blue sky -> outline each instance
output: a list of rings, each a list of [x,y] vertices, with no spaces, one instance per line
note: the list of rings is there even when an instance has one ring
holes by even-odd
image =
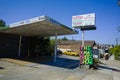
[[[94,40],[98,43],[107,44],[115,44],[115,40],[117,36],[119,39],[119,44],[120,42],[120,34],[116,29],[119,25],[120,27],[120,6],[118,6],[118,0],[0,0],[0,19],[3,19],[6,23],[8,25],[15,22],[31,18],[39,16],[45,15],[49,16],[54,19],[72,28],[72,16],[77,15],[79,15],[91,13],[95,13],[96,15],[96,24],[97,30],[85,31],[85,40]],[[67,38],[71,39],[73,38],[77,40],[81,40],[82,39],[81,35],[82,35],[80,30],[78,35],[66,36]]]

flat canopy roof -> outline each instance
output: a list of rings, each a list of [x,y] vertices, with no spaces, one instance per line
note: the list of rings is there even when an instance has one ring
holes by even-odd
[[[5,29],[1,29],[0,32],[3,33],[13,34],[27,36],[54,36],[57,31],[57,35],[64,35],[77,34],[78,32],[73,30],[73,29],[70,28],[66,26],[51,18],[47,16],[39,16],[41,17],[36,17],[31,19],[25,20],[11,24],[10,24],[9,28]]]

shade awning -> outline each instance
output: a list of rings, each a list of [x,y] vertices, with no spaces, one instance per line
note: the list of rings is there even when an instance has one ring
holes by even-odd
[[[0,32],[3,33],[13,34],[27,36],[54,36],[57,31],[57,35],[64,35],[77,34],[78,32],[73,30],[73,29],[70,28],[60,23],[55,20],[52,20],[54,19],[47,17],[49,16],[41,16],[39,17],[34,18],[26,20],[25,20],[11,24],[10,23],[10,28],[5,29],[1,29]]]

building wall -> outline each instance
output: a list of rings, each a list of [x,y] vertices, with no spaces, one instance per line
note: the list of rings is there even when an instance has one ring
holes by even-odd
[[[80,50],[78,49],[80,49],[80,45],[78,44],[70,44],[66,45],[58,45],[58,48],[64,49],[68,49],[68,48],[73,50],[74,51],[79,54]]]
[[[0,57],[18,57],[19,42],[19,39],[20,37],[16,35],[6,34],[0,33]],[[22,36],[21,48],[20,57],[29,57],[27,56],[32,57],[40,56],[42,54],[41,51],[40,49],[39,52],[36,52],[36,44],[37,46],[39,41],[40,43],[40,39],[39,39],[36,37],[28,37]],[[43,43],[42,45],[44,45]]]
[[[18,45],[19,41],[18,43],[19,37],[18,36],[5,34],[0,33],[0,57],[11,57],[19,55],[17,54],[18,52]]]
[[[0,33],[0,57],[18,57],[19,42],[19,39],[20,37],[16,35],[6,34]],[[34,49],[35,45],[35,39],[34,42],[30,41],[32,42],[28,42],[32,39],[31,38],[23,36],[22,37],[21,48],[20,57],[34,56],[35,54]],[[28,56],[28,52],[32,54],[30,54]],[[34,45],[30,45],[33,44],[34,44]]]
[[[58,44],[58,48],[64,49],[68,49],[68,48],[73,50],[74,51],[79,54],[80,50],[80,46],[82,46],[81,42],[82,44],[82,41],[64,41]],[[85,46],[92,46],[92,47],[96,45],[94,41],[85,41]]]

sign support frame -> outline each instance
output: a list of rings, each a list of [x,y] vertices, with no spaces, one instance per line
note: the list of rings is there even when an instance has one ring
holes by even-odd
[[[82,30],[82,47],[84,47],[84,30]]]

